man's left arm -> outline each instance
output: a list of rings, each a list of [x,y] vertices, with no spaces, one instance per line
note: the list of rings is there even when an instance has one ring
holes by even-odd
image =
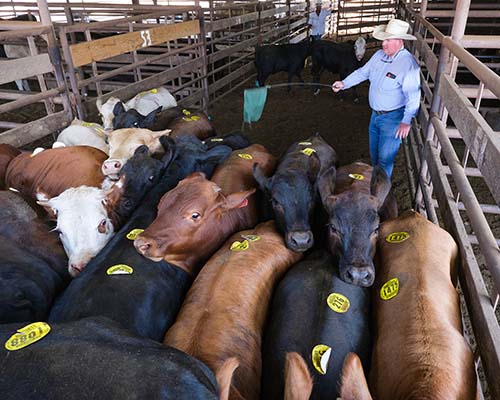
[[[404,76],[402,82],[402,89],[405,99],[405,108],[403,118],[396,133],[396,138],[404,139],[408,136],[411,126],[411,120],[417,114],[420,104],[420,71],[418,65],[411,66]]]

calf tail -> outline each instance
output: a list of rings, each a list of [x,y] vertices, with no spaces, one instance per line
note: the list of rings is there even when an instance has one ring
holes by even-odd
[[[216,373],[216,378],[219,388],[219,400],[228,400],[229,398],[231,383],[234,372],[239,365],[237,358],[233,357],[224,361],[222,365]]]
[[[372,400],[368,387],[361,362],[358,356],[354,353],[349,353],[346,357],[344,361],[342,372],[340,392],[340,396],[342,400]]]
[[[295,352],[286,354],[285,371],[285,377],[284,400],[308,400],[311,394],[313,386],[313,382],[307,366],[301,355]]]

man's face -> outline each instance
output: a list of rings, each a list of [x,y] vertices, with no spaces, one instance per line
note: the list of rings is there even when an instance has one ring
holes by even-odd
[[[399,39],[387,39],[382,41],[382,48],[384,52],[387,56],[392,57],[401,48],[403,44],[403,40]]]
[[[316,12],[319,13],[321,12],[321,8],[322,6],[321,5],[317,5],[316,8]]]

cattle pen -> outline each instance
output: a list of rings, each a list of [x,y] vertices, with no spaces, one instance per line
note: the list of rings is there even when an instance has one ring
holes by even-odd
[[[18,57],[0,61],[0,142],[26,148],[36,141],[51,138],[75,119],[96,120],[96,99],[105,101],[112,96],[125,99],[161,86],[167,87],[181,106],[212,112],[225,101],[241,95],[244,88],[253,87],[255,79],[254,56],[257,44],[296,43],[307,37],[307,15],[311,7],[310,1],[150,1],[134,0],[128,3],[58,2],[40,0],[36,2],[0,1],[0,44],[23,49]],[[373,31],[373,27],[396,16],[409,22],[417,40],[409,45],[421,68],[422,94],[420,111],[403,146],[409,199],[412,207],[451,233],[460,249],[459,287],[463,300],[468,335],[473,345],[477,367],[481,371],[480,398],[500,399],[500,331],[498,306],[500,289],[500,5],[497,1],[371,0],[331,1],[333,12],[328,22],[328,39],[342,41]],[[34,15],[38,21],[7,21],[12,17],[28,13]],[[14,82],[25,80],[31,90],[17,90]]]

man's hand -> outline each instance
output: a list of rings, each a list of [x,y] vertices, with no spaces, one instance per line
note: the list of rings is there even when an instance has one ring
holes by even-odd
[[[344,89],[344,83],[341,81],[335,81],[332,85],[332,89],[335,93],[339,92],[339,91]]]
[[[409,133],[411,126],[412,125],[408,124],[401,122],[399,125],[395,135],[395,138],[398,138],[403,139],[407,137]]]

